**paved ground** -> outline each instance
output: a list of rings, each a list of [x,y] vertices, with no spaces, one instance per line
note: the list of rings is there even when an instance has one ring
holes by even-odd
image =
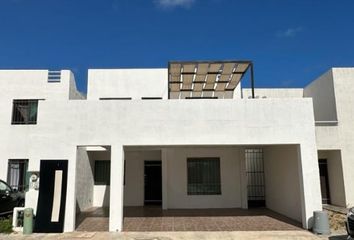
[[[224,209],[180,210],[162,210],[161,207],[126,207],[124,210],[124,222],[123,231],[132,232],[181,231],[288,231],[286,230],[298,231],[302,230],[300,224],[286,217],[264,208],[260,209],[251,209],[247,210],[241,209]],[[92,208],[78,216],[77,231],[108,231],[108,209],[96,208]]]
[[[92,208],[82,212],[77,216],[76,225],[76,230],[79,231],[88,231],[93,232],[106,231],[107,233],[109,226],[109,217],[108,219],[109,213],[109,208]]]
[[[19,233],[15,233],[8,235],[0,235],[0,240],[8,240],[12,239],[27,240],[52,240],[56,239],[91,240],[163,240],[210,240],[229,239],[256,240],[260,239],[271,240],[285,239],[290,240],[347,240],[346,232],[338,232],[331,235],[333,236],[317,236],[300,228],[299,223],[293,221],[283,216],[266,209],[247,210],[237,209],[195,210],[173,210],[163,211],[155,207],[151,208],[124,208],[124,228],[125,232],[119,233],[99,232],[102,230],[108,231],[108,209],[92,209],[78,217],[78,231],[70,233],[58,234],[34,234],[26,236]]]
[[[306,231],[254,231],[250,232],[244,231],[239,232],[152,232],[148,233],[136,232],[116,233],[100,232],[78,232],[62,234],[35,234],[27,236],[23,236],[22,234],[0,235],[0,239],[5,240],[15,239],[28,240],[51,240],[58,239],[89,240],[93,239],[98,240],[195,240],[229,240],[233,239],[252,240],[256,240],[260,239],[267,240],[278,240],[282,239],[293,240],[320,240],[322,239]]]

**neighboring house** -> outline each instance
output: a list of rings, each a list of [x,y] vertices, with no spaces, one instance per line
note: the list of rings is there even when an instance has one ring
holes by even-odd
[[[121,231],[123,223],[123,206],[143,206],[147,204],[161,204],[162,209],[229,208],[243,208],[263,206],[302,223],[303,228],[311,228],[313,211],[322,209],[322,202],[345,207],[354,205],[353,176],[354,161],[354,68],[333,68],[303,89],[242,89],[240,80],[248,77],[253,78],[252,63],[247,61],[217,61],[213,62],[170,62],[167,69],[89,69],[87,98],[77,91],[73,74],[68,69],[56,72],[44,70],[0,70],[0,107],[2,111],[0,117],[0,179],[7,180],[12,187],[24,190],[29,186],[26,196],[26,207],[34,207],[37,217],[37,231],[75,231],[76,213],[94,206],[109,206],[109,231]]]

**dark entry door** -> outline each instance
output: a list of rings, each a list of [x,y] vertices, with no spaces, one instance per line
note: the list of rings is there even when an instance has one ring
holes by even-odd
[[[66,198],[67,180],[67,174],[68,160],[41,160],[40,165],[40,175],[39,194],[37,208],[37,212],[35,222],[34,232],[56,233],[63,232],[64,220]]]
[[[319,162],[320,180],[321,189],[322,201],[323,204],[330,204],[329,184],[328,176],[328,172],[327,159],[320,159]]]
[[[161,161],[145,161],[144,164],[144,201],[145,205],[151,204],[155,204],[159,205],[162,204],[162,176]]]

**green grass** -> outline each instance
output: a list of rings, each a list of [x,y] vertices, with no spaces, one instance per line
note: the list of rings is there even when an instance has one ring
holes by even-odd
[[[0,233],[11,233],[12,231],[12,219],[10,218],[0,218]]]

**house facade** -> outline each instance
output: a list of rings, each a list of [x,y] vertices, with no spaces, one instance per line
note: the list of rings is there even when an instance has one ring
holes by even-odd
[[[302,223],[303,228],[311,228],[313,211],[321,210],[323,203],[346,207],[354,205],[353,177],[354,161],[354,98],[351,93],[354,89],[354,68],[333,68],[303,89],[265,89],[253,88],[253,63],[246,61],[216,61],[212,62],[170,62],[167,69],[89,69],[88,75],[87,97],[77,91],[73,73],[68,70],[55,71],[41,70],[0,70],[0,108],[3,112],[0,116],[0,165],[0,179],[6,180],[13,188],[26,191],[26,206],[35,209],[37,231],[74,231],[78,213],[92,207],[109,207],[109,231],[123,231],[124,207],[157,204],[163,209],[248,208],[262,206]],[[242,88],[242,81],[251,78],[251,88]]]

